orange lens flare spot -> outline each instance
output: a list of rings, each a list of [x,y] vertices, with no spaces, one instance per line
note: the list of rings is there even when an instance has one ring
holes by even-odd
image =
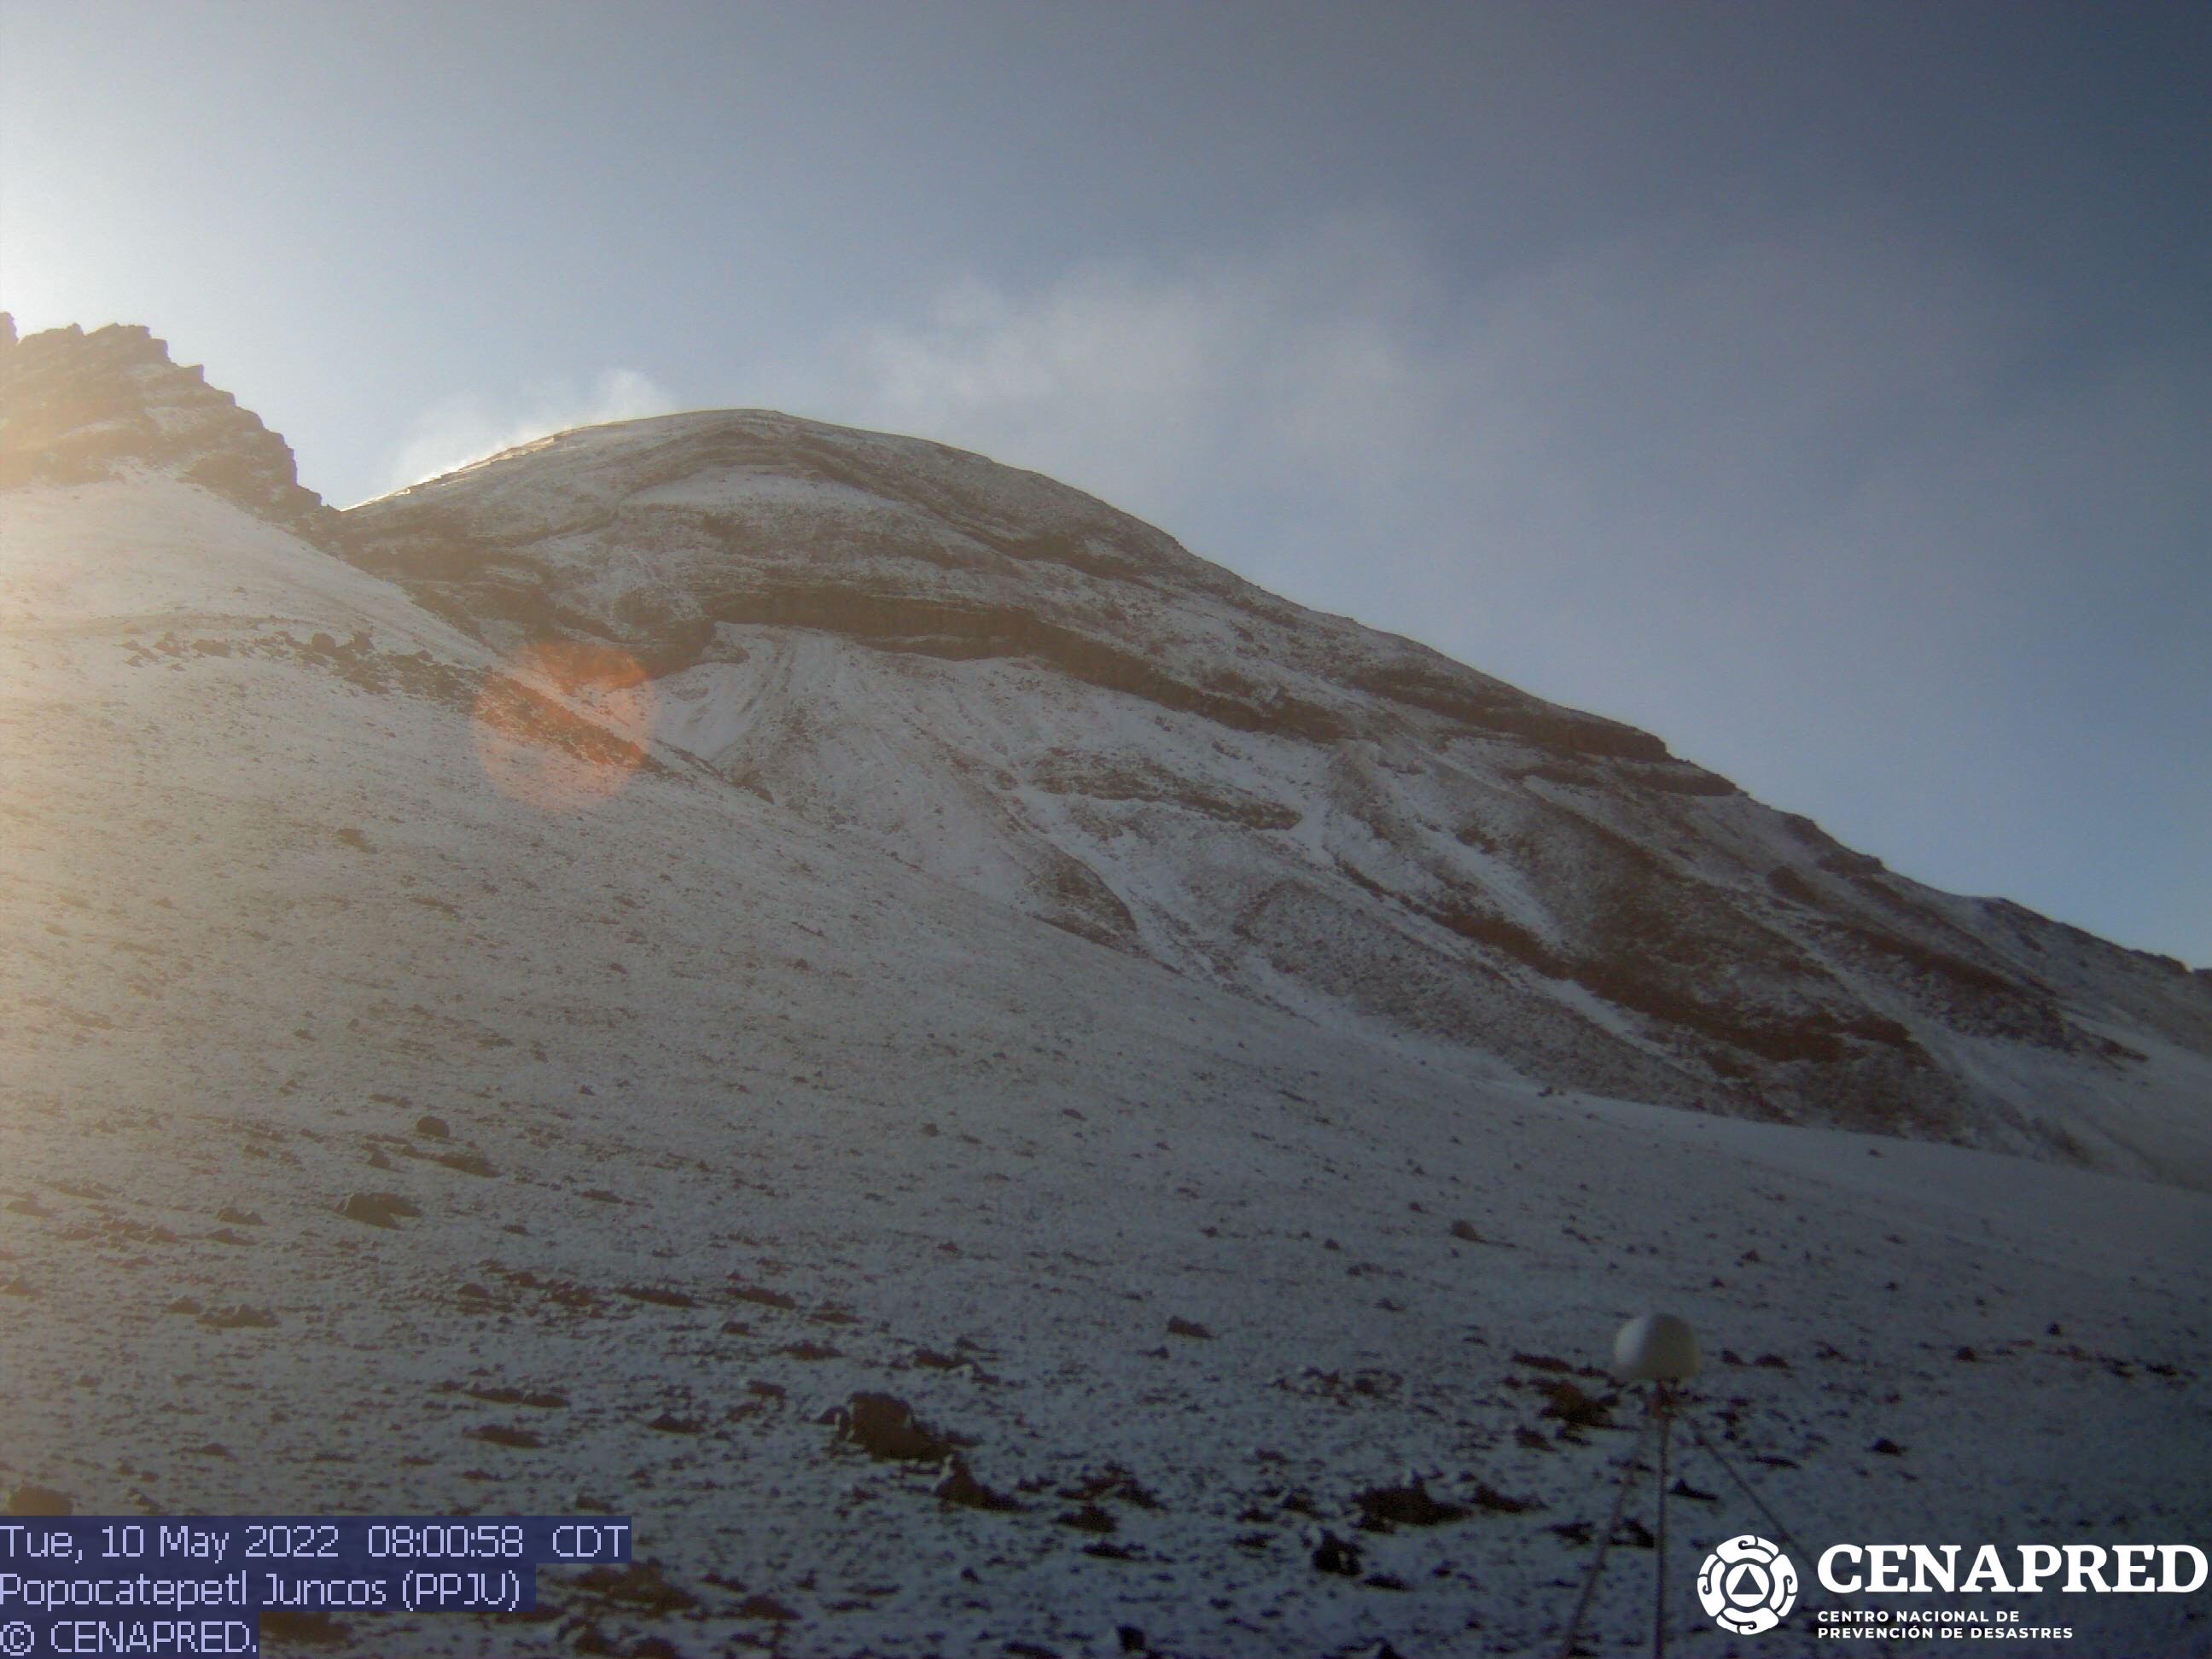
[[[471,724],[478,757],[489,780],[505,794],[547,811],[578,811],[617,793],[645,761],[655,700],[651,679],[637,659],[617,647],[587,641],[551,641],[528,645],[487,677],[476,700]]]

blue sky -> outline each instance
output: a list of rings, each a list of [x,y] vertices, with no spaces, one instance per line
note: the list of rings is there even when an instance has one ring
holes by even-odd
[[[143,320],[294,441],[305,482],[343,504],[550,427],[684,407],[758,404],[962,443],[1089,487],[1267,586],[1420,639],[1546,696],[1623,718],[1923,880],[2012,897],[2130,944],[2212,963],[2212,9],[2199,6],[1000,4],[149,6],[13,0],[0,13],[0,300],[26,327]]]

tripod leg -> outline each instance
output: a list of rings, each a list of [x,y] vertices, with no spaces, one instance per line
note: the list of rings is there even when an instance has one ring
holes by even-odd
[[[1758,1511],[1772,1529],[1777,1539],[1793,1551],[1804,1553],[1785,1526],[1705,1434],[1696,1418],[1686,1416],[1685,1419],[1696,1443],[1705,1450]]]
[[[1581,1626],[1593,1597],[1608,1553],[1613,1534],[1618,1528],[1638,1468],[1644,1443],[1651,1429],[1648,1418],[1637,1438],[1628,1461],[1621,1473],[1614,1504],[1603,1534],[1600,1537],[1594,1559],[1568,1624],[1559,1652],[1559,1659],[1571,1659]]]
[[[1667,1572],[1667,1512],[1669,1433],[1671,1419],[1670,1399],[1666,1383],[1656,1382],[1651,1408],[1657,1419],[1657,1487],[1655,1572],[1655,1604],[1652,1644],[1653,1659],[1664,1659]]]

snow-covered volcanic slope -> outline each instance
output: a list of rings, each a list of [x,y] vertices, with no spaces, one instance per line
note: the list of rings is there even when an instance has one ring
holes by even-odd
[[[1222,1656],[1554,1652],[1635,1413],[1590,1367],[1622,1316],[1665,1304],[1697,1321],[1717,1357],[1695,1409],[1802,1540],[2207,1542],[2212,1197],[1966,1149],[1711,1117],[1488,1079],[1449,1051],[1304,1018],[996,905],[661,748],[625,742],[499,677],[492,653],[385,583],[143,456],[96,481],[0,489],[0,1483],[58,1489],[82,1512],[624,1512],[638,1523],[635,1571],[541,1574],[541,1619],[356,1617],[268,1634],[266,1653]],[[1807,1648],[1816,1591],[1785,1634],[1735,1644],[1694,1609],[1695,1558],[1759,1517],[1686,1447],[1672,1522],[1673,1646],[1692,1656]],[[2212,1632],[2212,1593],[2008,1601],[2079,1636],[2008,1652],[2202,1653]],[[1594,1651],[1629,1651],[1650,1628],[1650,1551],[1619,1548],[1589,1627]],[[929,1433],[853,1438],[822,1416],[872,1393],[907,1401]]]
[[[561,434],[348,513],[349,554],[495,647],[553,633],[619,644],[652,675],[657,731],[777,805],[1065,928],[1279,1009],[1502,1058],[1530,1078],[1673,1103],[2012,1149],[2212,1184],[2212,976],[2105,943],[2003,902],[1939,894],[1837,844],[1808,820],[1769,810],[1641,732],[1540,702],[1411,642],[1292,605],[1189,555],[1163,533],[1063,485],[944,447],[750,411],[672,416]]]

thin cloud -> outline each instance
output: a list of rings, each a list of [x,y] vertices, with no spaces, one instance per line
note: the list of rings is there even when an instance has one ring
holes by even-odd
[[[1133,509],[1169,519],[1218,484],[1289,480],[1301,468],[1325,460],[1338,477],[1394,477],[1436,408],[1442,386],[1433,346],[1441,289],[1431,265],[1391,221],[1338,221],[1262,254],[1202,259],[1169,268],[1129,264],[1087,264],[1031,295],[970,281],[941,294],[921,320],[853,331],[840,343],[829,398],[871,422],[958,441],[1084,483]]]
[[[397,489],[463,467],[511,447],[565,429],[665,413],[675,407],[673,397],[648,376],[632,368],[612,368],[601,373],[587,388],[569,381],[543,381],[502,404],[471,394],[450,398],[422,412],[411,423],[386,470],[388,489]]]
[[[1467,283],[1394,218],[1338,220],[1265,252],[1165,265],[1090,265],[1026,294],[970,281],[942,294],[921,319],[851,331],[824,397],[857,417],[961,441],[1088,483],[1139,511],[1165,513],[1231,489],[1341,500],[1352,490],[1362,512],[1446,495],[1462,509],[1486,494],[1555,507],[1616,493],[1625,458],[1648,483],[1696,484],[1708,501],[1741,496],[1810,455],[1840,465],[1900,416],[1951,418],[2004,355],[2012,302],[2000,289],[1932,255],[1833,224],[1808,223],[1788,236],[1726,244],[1632,240]]]

